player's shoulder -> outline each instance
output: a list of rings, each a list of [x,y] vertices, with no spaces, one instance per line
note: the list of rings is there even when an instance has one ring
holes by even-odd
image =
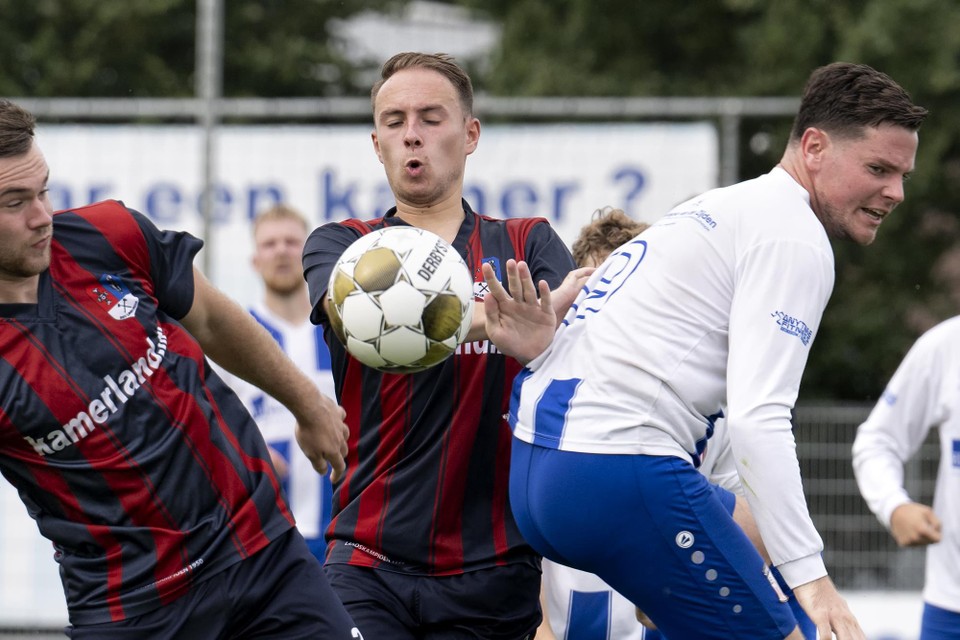
[[[311,232],[308,238],[308,244],[313,244],[317,242],[334,241],[341,242],[345,239],[351,241],[385,226],[384,218],[378,218],[363,220],[355,218],[350,218],[344,220],[329,222],[318,227]]]
[[[949,347],[951,351],[955,349],[960,350],[960,314],[944,320],[930,328],[921,335],[917,342],[918,347],[930,350],[939,350],[944,347]]]
[[[121,201],[112,199],[97,202],[78,207],[61,210],[54,212],[53,217],[54,225],[62,224],[72,219],[80,218],[91,221],[96,221],[121,217],[131,218],[137,213],[128,208]]]

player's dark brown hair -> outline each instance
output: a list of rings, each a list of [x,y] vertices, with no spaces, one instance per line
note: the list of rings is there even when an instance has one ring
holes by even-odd
[[[841,137],[856,138],[862,136],[866,127],[874,127],[884,124],[899,126],[915,132],[919,129],[928,112],[925,108],[915,105],[906,91],[891,78],[867,65],[841,62],[836,62],[814,70],[807,82],[791,132],[791,140],[799,140],[808,128],[814,127]]]
[[[35,117],[29,112],[7,99],[0,99],[0,157],[11,157],[26,154],[30,149],[34,138],[35,122]]]
[[[591,222],[582,227],[578,237],[572,247],[573,258],[578,266],[583,266],[588,258],[593,257],[597,263],[602,262],[611,252],[649,227],[646,223],[639,222],[631,218],[621,209],[607,207],[594,211]]]
[[[473,88],[469,75],[454,61],[453,57],[443,53],[430,54],[415,52],[403,52],[395,55],[385,62],[381,69],[381,77],[373,86],[371,90],[371,106],[375,109],[376,97],[384,83],[397,72],[405,69],[416,68],[422,68],[434,70],[449,80],[457,91],[465,116],[471,117],[473,113]]]

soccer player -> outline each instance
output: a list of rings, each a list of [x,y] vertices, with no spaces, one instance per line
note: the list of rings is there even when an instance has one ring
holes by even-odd
[[[285,204],[277,204],[259,213],[253,220],[254,250],[251,261],[263,284],[263,297],[248,309],[254,318],[264,327],[299,368],[311,378],[324,395],[333,398],[335,393],[329,353],[320,328],[309,321],[311,308],[300,262],[305,241],[310,229],[307,220],[299,211]],[[326,545],[323,534],[329,522],[332,487],[328,475],[319,475],[297,444],[295,437],[296,418],[281,403],[261,389],[226,373],[223,378],[233,388],[257,423],[266,441],[300,531],[312,553],[323,562]]]
[[[595,575],[544,558],[541,602],[543,608],[544,622],[537,634],[548,640],[585,640],[615,638],[619,640],[658,640],[662,637],[646,616],[629,601]],[[709,479],[723,504],[745,531],[766,562],[769,558],[756,530],[756,525],[742,495],[743,491],[735,466],[727,430],[719,418],[708,448],[701,455],[700,473]],[[632,219],[623,210],[609,207],[595,211],[590,223],[583,226],[572,246],[573,258],[578,266],[597,267],[617,248],[643,232],[649,225]],[[815,640],[815,627],[777,573],[778,581],[807,640]]]
[[[858,429],[853,448],[853,466],[860,490],[869,507],[901,547],[927,546],[920,640],[960,640],[960,484],[957,480],[960,475],[960,371],[960,317],[954,317],[939,324],[920,337],[904,358],[869,417]],[[904,488],[904,463],[912,457],[934,426],[939,430],[940,458],[933,508],[913,501]]]
[[[407,375],[383,374],[351,358],[331,331],[326,330],[340,402],[346,409],[350,448],[345,479],[335,486],[326,570],[332,584],[363,633],[393,640],[475,638],[515,640],[532,636],[539,623],[540,558],[520,536],[507,500],[510,431],[506,420],[511,382],[521,365],[499,353],[486,339],[480,303],[468,339],[452,357],[425,371]],[[397,205],[379,218],[327,224],[312,232],[302,258],[316,322],[328,325],[325,296],[331,270],[342,252],[357,238],[375,229],[408,225],[430,230],[452,244],[474,275],[478,298],[485,292],[481,263],[498,273],[507,260],[525,260],[536,277],[557,288],[574,267],[569,251],[544,218],[498,220],[475,213],[462,196],[466,159],[477,148],[481,125],[472,112],[472,86],[469,77],[449,56],[402,52],[388,59],[372,92],[374,150],[383,165]],[[580,285],[569,286],[557,292],[569,303]]]
[[[147,218],[112,200],[53,214],[47,194],[48,166],[34,138],[34,116],[7,100],[0,102],[0,472],[16,487],[41,533],[53,542],[67,601],[71,638],[119,640],[206,638],[357,638],[358,632],[295,527],[257,426],[236,397],[210,367],[205,355],[281,400],[298,418],[303,443],[318,468],[332,465],[335,476],[343,474],[346,430],[341,409],[304,376],[249,314],[214,287],[191,265],[203,243],[186,233],[158,230]]]
[[[547,557],[596,574],[642,609],[668,638],[801,638],[788,606],[773,589],[761,559],[696,467],[719,418],[725,416],[737,469],[767,552],[824,638],[863,639],[864,633],[828,576],[821,556],[822,542],[810,518],[804,498],[790,419],[807,356],[833,285],[834,267],[829,237],[870,244],[882,222],[904,198],[904,180],[914,168],[919,128],[926,115],[892,79],[864,64],[836,63],[816,69],[809,79],[780,165],[761,177],[705,193],[679,205],[635,239],[614,252],[592,276],[553,336],[550,330],[554,315],[548,290],[539,284],[541,299],[524,265],[507,265],[510,297],[494,277],[486,304],[488,333],[498,347],[528,363],[515,382],[510,497],[515,517],[527,541]],[[525,318],[528,330],[540,323],[541,331],[519,331],[513,317]]]

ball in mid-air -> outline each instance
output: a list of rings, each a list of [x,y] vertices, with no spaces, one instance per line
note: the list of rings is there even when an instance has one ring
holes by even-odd
[[[410,373],[423,370],[446,359],[466,337],[472,322],[473,308],[473,278],[464,261],[450,244],[431,232],[415,227],[395,226],[380,229],[362,236],[347,248],[334,266],[327,292],[331,327],[351,355],[367,366],[390,373]]]

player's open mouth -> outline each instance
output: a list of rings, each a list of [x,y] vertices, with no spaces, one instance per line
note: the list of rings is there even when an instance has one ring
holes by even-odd
[[[886,212],[874,209],[866,208],[862,208],[861,210],[878,223],[882,221],[886,214]]]

